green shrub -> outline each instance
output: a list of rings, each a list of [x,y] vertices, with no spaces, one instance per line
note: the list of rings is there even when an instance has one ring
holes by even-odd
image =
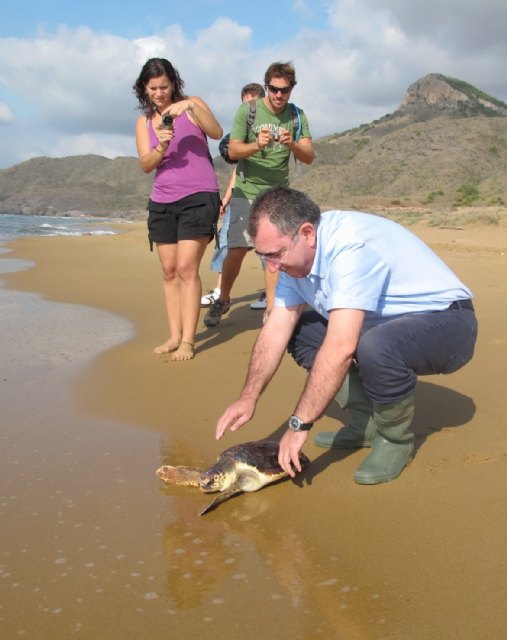
[[[362,137],[360,138],[354,138],[353,141],[356,146],[360,149],[368,144],[370,140],[369,139],[368,137]]]
[[[422,201],[423,204],[428,205],[426,204],[430,204],[439,196],[443,196],[444,194],[445,193],[441,190],[437,190],[439,191],[433,191],[428,194]]]
[[[455,206],[470,206],[476,201],[480,198],[479,190],[477,185],[473,183],[466,183],[457,189],[459,196],[455,203],[454,202]]]

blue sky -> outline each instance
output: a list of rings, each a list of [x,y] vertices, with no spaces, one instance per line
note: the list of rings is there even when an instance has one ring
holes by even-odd
[[[145,7],[140,2],[133,0],[123,0],[119,2],[109,2],[65,0],[45,0],[36,4],[31,0],[13,2],[2,8],[0,30],[1,36],[28,37],[34,36],[38,30],[54,30],[60,23],[72,28],[88,25],[93,31],[112,33],[127,38],[136,38],[153,34],[168,24],[177,22],[191,38],[200,30],[206,29],[217,17],[226,17],[241,24],[255,26],[253,42],[259,46],[276,43],[302,28],[325,28],[326,20],[325,3],[319,1],[297,2],[290,0],[278,0],[274,2],[253,2],[221,0],[187,0],[155,1],[147,3]]]
[[[289,0],[246,2],[226,0],[180,0],[145,3],[133,2],[50,0],[36,3],[19,0],[2,7],[0,31],[0,170],[37,156],[59,157],[90,153],[111,157],[135,155],[134,124],[137,114],[131,88],[143,63],[151,56],[168,57],[184,77],[187,92],[205,99],[227,132],[239,100],[239,88],[247,82],[262,80],[266,67],[275,60],[293,60],[299,80],[291,98],[306,111],[314,138],[340,132],[391,113],[399,106],[409,85],[429,73],[442,73],[468,82],[507,103],[507,77],[505,73],[507,8],[505,0],[353,0]]]

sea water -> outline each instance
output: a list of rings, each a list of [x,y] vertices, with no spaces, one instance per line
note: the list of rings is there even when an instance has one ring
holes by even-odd
[[[0,214],[0,274],[16,271],[24,270],[33,266],[33,262],[8,258],[9,250],[1,246],[7,242],[28,236],[52,237],[56,236],[113,235],[121,232],[111,227],[111,219],[102,217],[66,216],[50,216],[15,214]],[[114,220],[115,223],[121,222],[128,223],[124,220]]]
[[[0,243],[26,236],[71,236],[94,235],[113,235],[119,233],[109,226],[111,220],[107,218],[58,216],[49,216],[14,214],[0,214]]]
[[[164,600],[165,575],[159,576],[167,499],[159,492],[154,470],[160,465],[162,437],[136,425],[102,418],[75,406],[83,371],[103,352],[134,336],[134,328],[130,321],[101,310],[73,304],[52,302],[37,294],[6,289],[0,280],[0,463],[0,631],[1,639],[68,640],[72,638],[112,640],[161,636],[169,614],[156,612]],[[52,221],[31,216],[0,216],[3,231],[9,227],[10,238],[48,233]],[[80,233],[101,232],[103,228],[86,225],[83,219],[58,220],[56,233]],[[38,268],[33,262],[6,258],[0,255],[0,271]],[[122,626],[126,610],[131,612],[127,625]]]

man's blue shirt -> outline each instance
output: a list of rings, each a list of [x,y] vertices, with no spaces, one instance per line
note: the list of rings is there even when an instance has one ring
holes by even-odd
[[[276,293],[275,305],[288,307],[306,303],[327,319],[331,310],[341,308],[360,309],[366,311],[365,329],[397,316],[409,313],[420,313],[446,309],[453,301],[472,298],[471,292],[427,245],[401,225],[376,215],[349,211],[329,211],[321,215],[317,233],[317,245],[315,258],[310,273],[304,278],[295,278],[280,272]]]

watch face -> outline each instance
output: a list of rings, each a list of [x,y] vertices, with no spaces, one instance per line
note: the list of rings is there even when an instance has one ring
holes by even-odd
[[[299,431],[301,427],[301,422],[296,416],[292,416],[289,420],[289,428],[294,431]]]

